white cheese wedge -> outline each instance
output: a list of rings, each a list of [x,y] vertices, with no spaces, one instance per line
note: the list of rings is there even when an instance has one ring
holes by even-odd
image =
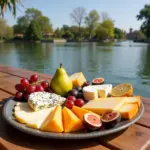
[[[91,100],[95,99],[99,97],[103,98],[107,97],[110,93],[112,89],[112,85],[110,84],[104,84],[102,85],[93,85],[87,86],[83,88],[83,94],[85,99],[89,101],[90,100]]]
[[[17,103],[17,104],[14,109],[14,115],[16,120],[21,123],[27,124],[27,126],[34,128],[39,129],[44,121],[47,117],[52,111],[55,107],[49,108],[35,112],[29,107],[27,103]]]
[[[90,101],[81,108],[83,108],[93,112],[101,115],[105,112],[107,111],[118,110],[122,107],[125,103],[126,98],[120,97],[122,98],[118,97],[120,98],[116,97],[118,98],[109,97],[111,98],[99,98],[95,100],[91,101]]]

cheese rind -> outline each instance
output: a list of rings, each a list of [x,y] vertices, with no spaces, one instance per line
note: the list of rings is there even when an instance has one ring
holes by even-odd
[[[85,99],[89,101],[90,100],[97,99],[98,97],[103,98],[107,97],[111,92],[112,88],[112,85],[110,84],[105,84],[101,85],[95,85],[87,86],[83,88],[83,94]]]
[[[109,111],[115,110],[119,110],[124,104],[125,102],[125,98],[121,97],[123,98],[118,97],[120,98],[113,98],[109,97],[111,98],[99,98],[92,101],[90,101],[81,108],[83,108],[93,112],[101,115],[106,112]]]

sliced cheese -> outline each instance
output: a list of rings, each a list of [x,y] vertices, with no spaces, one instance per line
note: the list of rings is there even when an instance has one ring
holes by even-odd
[[[82,86],[86,80],[82,72],[77,72],[79,73],[76,73],[70,76],[72,80],[74,86]]]
[[[54,109],[56,107],[53,107],[48,109],[42,110],[41,110],[35,113],[34,116],[36,117],[34,117],[27,122],[27,126],[32,128],[39,129],[40,129],[41,126],[48,116]]]
[[[119,111],[121,114],[122,118],[126,119],[130,119],[129,120],[133,118],[135,115],[136,117],[136,115],[138,111],[138,104],[134,103],[136,104],[124,104],[119,110]]]
[[[59,132],[57,133],[63,132],[63,128],[62,115],[62,109],[60,105],[57,105],[55,109],[51,112],[42,125],[40,129],[43,131],[55,132]]]
[[[64,132],[73,132],[78,131],[82,129],[83,129],[83,124],[81,120],[69,109],[65,107],[64,106],[62,113],[63,111],[63,120]]]
[[[104,98],[108,96],[111,92],[112,88],[112,85],[110,84],[105,84],[101,85],[95,85],[87,86],[83,88],[83,94],[85,99],[89,101],[90,100],[97,99],[99,97]]]
[[[39,129],[43,122],[50,113],[54,108],[50,108],[43,110],[37,111],[39,112],[34,112],[28,105],[27,103],[17,103],[17,104],[14,109],[14,115],[16,120],[21,123],[27,124],[27,126],[34,128]]]
[[[124,104],[125,102],[125,98],[123,97],[115,98],[111,97],[109,98],[99,98],[92,101],[90,101],[81,108],[83,108],[93,112],[101,115],[106,112],[109,111],[115,110],[119,110]]]
[[[132,97],[126,97],[126,101],[125,99],[126,103],[131,104],[138,104],[138,106],[139,108],[141,104],[141,100],[140,96],[136,96]]]

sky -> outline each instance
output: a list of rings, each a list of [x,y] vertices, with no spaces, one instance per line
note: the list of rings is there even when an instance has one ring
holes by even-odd
[[[103,12],[107,12],[111,18],[115,21],[115,27],[118,27],[127,31],[130,29],[128,28],[134,28],[132,29],[137,30],[139,29],[142,22],[141,21],[137,21],[136,16],[139,12],[144,6],[146,4],[150,4],[150,0],[22,0],[24,7],[20,6],[18,6],[16,19],[11,14],[8,10],[5,15],[5,19],[6,19],[8,24],[12,26],[16,23],[17,17],[22,16],[24,15],[24,11],[28,8],[34,7],[35,8],[39,9],[45,16],[49,17],[53,25],[54,30],[58,27],[60,27],[65,24],[69,25],[73,25],[74,24],[70,18],[70,14],[74,8],[79,7],[83,7],[87,10],[87,15],[91,10],[96,9],[99,13],[100,14]]]

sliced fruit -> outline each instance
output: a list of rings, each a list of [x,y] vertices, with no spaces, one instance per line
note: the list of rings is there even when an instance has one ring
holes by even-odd
[[[84,114],[89,113],[89,111],[85,109],[75,106],[73,106],[72,110],[79,119],[83,121],[83,118]]]
[[[133,88],[131,84],[129,84],[123,83],[125,84],[120,84],[113,88],[111,94],[113,97],[118,97],[131,96],[133,95]]]
[[[95,85],[103,84],[104,82],[104,78],[96,78],[92,80],[92,84]]]
[[[91,85],[90,81],[85,81],[82,87],[88,86]]]
[[[120,122],[121,118],[120,112],[116,111],[107,111],[109,112],[105,112],[102,116],[101,119],[104,124],[105,128],[111,128],[115,126],[116,124]]]
[[[131,119],[137,114],[138,110],[138,104],[134,103],[136,104],[124,104],[119,111],[121,114],[122,118],[127,119],[131,120],[129,119]]]
[[[75,87],[78,86],[83,86],[83,85],[86,80],[82,72],[77,72],[79,73],[76,73],[70,76],[72,80],[73,84]]]
[[[81,130],[83,128],[83,124],[81,120],[69,109],[65,107],[64,106],[62,113],[63,111],[63,120],[64,132],[73,132]]]
[[[86,113],[85,115],[84,113],[83,121],[86,128],[90,130],[95,130],[99,129],[102,125],[102,123],[99,117],[96,115],[92,113]]]
[[[63,132],[63,128],[62,117],[62,109],[60,105],[57,105],[55,109],[50,114],[45,121],[40,129],[43,131],[56,132]]]

